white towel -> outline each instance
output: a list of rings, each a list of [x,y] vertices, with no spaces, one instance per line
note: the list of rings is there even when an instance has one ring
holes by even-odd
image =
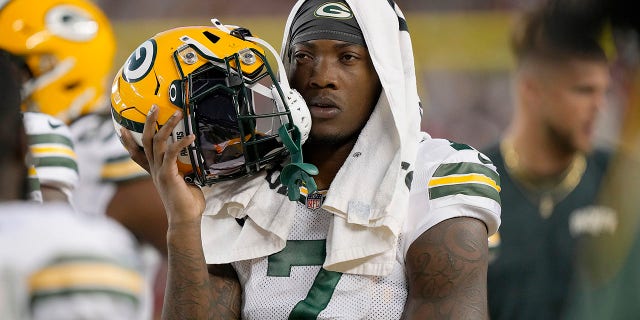
[[[220,264],[260,257],[280,251],[284,248],[295,213],[296,202],[291,201],[284,195],[276,195],[269,182],[276,182],[277,176],[270,181],[265,180],[267,174],[264,170],[261,174],[216,184],[211,187],[203,188],[206,201],[206,209],[202,219],[202,241],[206,261],[210,264]]]
[[[395,256],[398,236],[408,211],[409,183],[416,158],[418,143],[423,135],[420,131],[421,111],[417,89],[411,41],[402,12],[386,0],[347,0],[361,28],[376,70],[383,87],[383,92],[368,122],[362,131],[354,148],[332,183],[322,208],[335,214],[327,241],[327,255],[324,269],[348,273],[383,276],[389,273]],[[207,207],[202,226],[204,252],[208,263],[223,263],[265,256],[283,249],[295,214],[295,203],[282,196],[275,197],[264,174],[206,188]],[[286,52],[287,37],[293,17],[304,0],[298,0],[286,23],[282,54]],[[249,217],[242,228],[234,218],[245,215]]]

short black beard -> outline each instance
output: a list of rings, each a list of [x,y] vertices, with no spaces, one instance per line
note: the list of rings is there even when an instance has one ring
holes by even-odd
[[[582,151],[577,148],[571,141],[571,137],[567,135],[562,133],[558,130],[556,130],[552,125],[547,125],[547,130],[549,135],[553,137],[553,141],[555,141],[555,146],[557,150],[565,154],[574,154]]]
[[[353,134],[349,136],[343,136],[338,133],[331,135],[324,136],[318,137],[319,136],[310,135],[304,145],[310,146],[327,147],[338,147],[342,146],[351,142],[355,142],[359,135],[361,130],[359,130]]]

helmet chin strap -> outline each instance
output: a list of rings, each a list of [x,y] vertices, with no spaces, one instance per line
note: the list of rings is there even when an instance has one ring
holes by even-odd
[[[289,164],[285,165],[280,175],[281,183],[287,186],[288,199],[292,201],[297,201],[300,196],[300,187],[303,186],[307,189],[307,194],[311,194],[317,191],[317,186],[312,176],[318,174],[319,170],[315,165],[303,162],[303,158],[301,146],[307,138],[310,128],[310,117],[306,103],[297,91],[291,89],[287,77],[284,73],[285,68],[279,56],[274,48],[268,43],[261,39],[253,37],[246,37],[245,39],[259,44],[268,49],[275,58],[278,65],[278,71],[280,87],[289,104],[289,111],[299,113],[295,118],[300,117],[299,122],[304,122],[304,116],[298,115],[304,110],[306,110],[308,119],[308,127],[304,128],[306,131],[303,137],[296,123],[290,124],[286,122],[279,128],[279,135],[284,145],[289,151],[291,155],[291,160]],[[276,87],[272,88],[272,96],[281,112],[284,111],[284,101],[281,101],[281,94]],[[291,127],[292,130],[290,135],[287,127]]]
[[[300,187],[303,186],[307,189],[307,194],[311,194],[317,191],[317,186],[312,176],[319,173],[318,168],[312,164],[303,162],[302,151],[300,141],[300,132],[294,124],[291,136],[288,133],[287,124],[283,124],[279,130],[279,134],[285,147],[290,151],[291,157],[291,162],[284,166],[280,176],[281,183],[287,186],[288,199],[292,201],[297,201],[300,196]]]
[[[280,178],[281,182],[288,187],[288,196],[291,201],[296,201],[300,195],[300,186],[305,186],[310,194],[316,191],[317,187],[315,182],[311,176],[318,174],[318,168],[312,164],[303,162],[302,150],[301,147],[304,142],[298,127],[287,122],[283,122],[283,124],[278,131],[279,136],[283,144],[288,150],[291,156],[291,162],[284,167],[281,173]],[[275,90],[271,90],[263,85],[257,83],[250,88],[257,93],[270,98],[279,98],[279,93]],[[292,131],[290,134],[287,130],[292,126]],[[277,101],[277,104],[282,104],[282,101]]]

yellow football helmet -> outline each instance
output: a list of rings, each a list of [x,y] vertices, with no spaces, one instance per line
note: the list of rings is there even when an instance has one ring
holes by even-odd
[[[263,40],[252,36],[248,29],[232,26],[225,26],[213,18],[214,26],[195,26],[175,28],[157,34],[143,43],[133,52],[115,77],[111,91],[112,113],[117,133],[123,127],[129,130],[138,144],[142,145],[141,138],[145,120],[152,104],[158,107],[158,126],[163,126],[177,109],[183,112],[185,120],[174,129],[171,139],[178,140],[192,133],[196,136],[196,142],[181,152],[178,161],[179,169],[187,181],[202,185],[209,185],[219,181],[233,179],[257,172],[267,167],[281,164],[288,154],[295,166],[314,175],[312,166],[302,163],[300,146],[307,138],[311,125],[311,118],[305,102],[298,92],[290,88],[285,75],[278,80],[265,56],[265,47],[274,55],[281,72],[284,68],[275,50]]]
[[[79,116],[97,109],[108,107],[107,90],[115,52],[115,38],[109,22],[101,10],[88,0],[10,0],[0,4],[0,48],[19,58],[23,64],[30,79],[23,84],[24,111],[35,111],[49,114],[68,123]]]

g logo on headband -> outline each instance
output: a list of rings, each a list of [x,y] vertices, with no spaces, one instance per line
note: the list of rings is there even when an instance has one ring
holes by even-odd
[[[122,69],[122,76],[124,80],[130,83],[136,82],[144,78],[152,69],[156,57],[157,47],[155,40],[151,39],[141,44],[130,56],[125,63]]]
[[[316,9],[314,15],[318,17],[322,17],[338,19],[349,19],[353,17],[351,10],[343,3],[330,2],[322,5]]]

